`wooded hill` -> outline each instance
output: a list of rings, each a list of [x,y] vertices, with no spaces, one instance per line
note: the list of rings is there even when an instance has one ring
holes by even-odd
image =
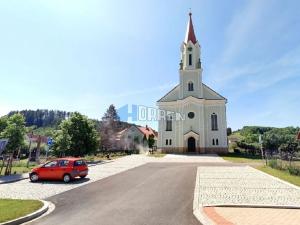
[[[39,109],[37,110],[31,110],[13,111],[9,112],[8,116],[10,116],[19,113],[23,115],[25,119],[26,127],[36,126],[37,128],[44,127],[55,127],[59,125],[61,121],[67,118],[71,115],[71,112],[70,112],[55,110]]]
[[[72,113],[72,112],[61,111],[59,110],[38,109],[36,110],[30,110],[12,111],[8,113],[8,117],[9,116],[19,113],[23,115],[25,119],[25,126],[27,127],[31,127],[34,134],[45,136],[53,136],[54,131],[59,129],[59,124],[64,120],[70,117]],[[131,126],[133,124],[126,123],[128,122],[118,121],[114,127],[111,127],[112,131],[112,133],[115,133],[120,131]],[[103,127],[103,122],[99,120],[92,119],[95,125],[96,128],[100,133],[101,127]]]

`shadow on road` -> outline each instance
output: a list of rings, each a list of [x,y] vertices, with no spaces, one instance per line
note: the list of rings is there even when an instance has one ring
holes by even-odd
[[[55,184],[68,185],[72,185],[84,183],[90,181],[90,178],[76,178],[74,179],[68,183],[64,183],[63,181],[55,180],[50,180],[52,181],[47,180],[47,181],[45,180],[41,180],[34,183],[45,184]]]

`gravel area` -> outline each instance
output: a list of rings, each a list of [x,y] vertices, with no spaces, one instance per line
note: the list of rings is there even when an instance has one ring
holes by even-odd
[[[85,185],[110,176],[142,165],[153,160],[151,157],[140,155],[131,155],[120,158],[108,163],[102,164],[95,166],[89,167],[89,174],[87,178],[83,179],[77,179],[67,184],[60,181],[47,181],[32,183],[27,179],[12,183],[0,184],[0,198],[7,198],[30,199],[44,199],[51,196],[70,190],[77,187]]]
[[[251,167],[235,167],[198,167],[195,194],[195,200],[198,207],[207,206],[230,205],[243,205],[266,206],[273,206],[300,207],[300,190],[299,188],[259,171]]]

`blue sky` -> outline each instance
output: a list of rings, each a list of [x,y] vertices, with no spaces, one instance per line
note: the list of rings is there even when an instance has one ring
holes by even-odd
[[[155,102],[178,83],[178,66],[180,54],[180,46],[184,38],[189,9],[193,11],[193,20],[197,38],[202,46],[203,81],[228,99],[227,109],[228,125],[234,129],[240,128],[245,125],[284,126],[300,126],[300,89],[300,30],[299,1],[257,0],[252,1],[234,0],[221,1],[215,0],[189,1],[185,0],[145,1],[98,0],[66,1],[56,0],[26,1],[2,0],[0,4],[0,25],[1,29],[0,42],[0,116],[13,110],[45,108],[80,112],[92,118],[101,118],[107,107],[112,103],[119,107],[128,104],[140,104],[148,106],[155,106]]]

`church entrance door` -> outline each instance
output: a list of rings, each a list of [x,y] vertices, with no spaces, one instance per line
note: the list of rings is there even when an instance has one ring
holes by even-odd
[[[195,152],[196,148],[196,143],[195,138],[191,137],[189,138],[188,139],[188,152]]]

